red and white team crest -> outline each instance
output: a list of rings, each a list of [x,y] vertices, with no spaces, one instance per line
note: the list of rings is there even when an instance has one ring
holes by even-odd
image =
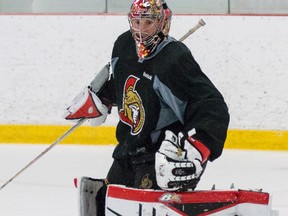
[[[133,135],[137,135],[142,129],[144,124],[145,118],[145,111],[143,106],[142,101],[138,93],[135,89],[136,84],[138,80],[140,79],[132,75],[127,78],[123,91],[123,103],[122,108],[119,113],[120,119],[122,122],[130,126],[131,128],[131,134]]]

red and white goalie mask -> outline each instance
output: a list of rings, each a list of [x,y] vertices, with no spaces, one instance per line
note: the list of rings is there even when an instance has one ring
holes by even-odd
[[[161,0],[134,0],[131,6],[130,12],[128,14],[128,18],[132,35],[135,40],[137,48],[137,53],[139,58],[143,59],[149,56],[156,48],[159,43],[168,35],[170,28],[172,12],[168,7],[165,1]]]

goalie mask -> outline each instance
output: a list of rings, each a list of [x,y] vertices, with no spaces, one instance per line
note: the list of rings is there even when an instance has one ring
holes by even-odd
[[[171,12],[164,0],[134,0],[131,7],[130,11],[128,14],[128,18],[130,26],[130,30],[134,39],[136,43],[138,57],[141,59],[148,57],[156,48],[159,43],[168,35],[170,28],[172,12]]]

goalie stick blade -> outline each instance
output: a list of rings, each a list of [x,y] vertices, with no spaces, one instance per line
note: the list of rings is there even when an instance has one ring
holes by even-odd
[[[197,216],[212,215],[216,216],[231,215],[238,215],[253,216],[257,215],[266,216],[277,215],[277,212],[271,210],[271,206],[270,195],[267,193],[243,190],[213,191],[210,190],[206,191],[178,192],[170,192],[150,190],[133,189],[118,185],[109,185],[106,197],[106,216],[125,215],[162,215],[185,216]]]

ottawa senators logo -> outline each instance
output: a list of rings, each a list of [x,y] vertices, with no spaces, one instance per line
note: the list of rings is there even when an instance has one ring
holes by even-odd
[[[149,189],[151,188],[153,184],[151,179],[149,178],[149,174],[147,174],[143,176],[140,187],[138,188],[143,189]]]
[[[144,124],[145,118],[145,113],[141,98],[139,96],[136,90],[135,89],[136,83],[140,79],[132,75],[127,78],[124,88],[123,93],[123,103],[122,108],[119,113],[120,118],[122,122],[130,126],[131,128],[131,134],[133,135],[137,135],[142,129]]]

